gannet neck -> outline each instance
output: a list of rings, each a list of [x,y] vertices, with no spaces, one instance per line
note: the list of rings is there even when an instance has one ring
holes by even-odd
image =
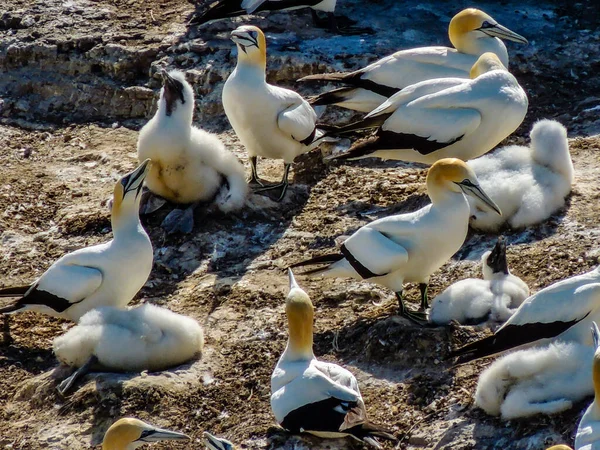
[[[287,346],[282,359],[290,361],[310,360],[314,358],[313,347],[313,329],[314,309],[309,297],[302,289],[295,288],[290,291],[286,301],[286,312],[288,319],[289,336]]]
[[[127,197],[118,202],[116,200],[116,195],[113,204],[111,219],[111,224],[115,240],[123,236],[128,236],[131,232],[135,232],[141,228],[141,224],[139,216],[139,208],[141,196],[139,195],[135,199]]]
[[[182,124],[188,127],[192,124],[195,99],[194,91],[192,87],[186,80],[184,73],[176,70],[168,72],[163,72],[163,86],[161,89],[156,116],[160,122],[168,122],[170,127],[172,123]]]
[[[470,78],[474,79],[478,77],[483,74],[487,73],[494,70],[507,70],[496,54],[490,52],[486,52],[480,56],[471,69],[470,74]]]

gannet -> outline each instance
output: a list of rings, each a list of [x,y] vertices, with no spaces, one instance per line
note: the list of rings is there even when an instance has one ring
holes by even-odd
[[[150,443],[169,440],[176,440],[178,441],[191,439],[187,435],[172,431],[155,427],[135,418],[122,418],[113,423],[105,433],[102,445],[102,450],[133,450],[147,443]]]
[[[53,348],[58,360],[65,365],[79,368],[72,375],[61,383],[58,389],[63,394],[68,391],[75,381],[93,368],[98,368],[111,371],[158,371],[184,363],[202,351],[204,341],[202,329],[196,320],[150,304],[144,304],[131,309],[119,309],[111,307],[101,307],[86,313],[76,326],[54,340]]]
[[[502,217],[490,214],[471,205],[471,227],[487,231],[496,231],[506,223],[513,229],[526,227],[539,223],[564,206],[566,197],[570,192],[574,176],[573,165],[570,156],[566,129],[558,122],[551,120],[542,120],[535,123],[530,133],[531,143],[529,147],[515,145],[504,147],[469,162],[484,189],[503,211]]]
[[[353,145],[347,152],[333,158],[342,160],[375,157],[431,164],[441,158],[455,157],[466,161],[486,153],[517,129],[527,113],[528,101],[526,94],[513,75],[506,70],[496,55],[488,52],[479,57],[471,71],[472,79],[446,78],[424,81],[410,86],[392,96],[358,122],[332,130],[331,134],[341,134],[367,128],[377,128],[375,136]]]
[[[176,208],[165,221],[165,227],[172,232],[178,230],[189,232],[193,229],[193,210],[198,202],[213,200],[221,211],[228,213],[243,208],[248,191],[243,166],[233,154],[228,151],[217,136],[193,126],[192,121],[194,109],[194,93],[184,74],[178,71],[162,71],[163,83],[157,110],[153,118],[140,130],[137,147],[139,161],[149,158],[154,162],[146,179],[146,185],[153,193],[178,204],[193,204],[184,212]]]
[[[529,289],[526,283],[509,271],[506,259],[506,242],[504,237],[500,235],[493,250],[485,252],[481,257],[483,280],[471,278],[458,281],[447,288],[432,301],[431,309],[429,315],[429,321],[436,324],[446,324],[453,320],[462,324],[469,323],[476,323],[488,320],[500,322],[506,321],[529,295]]]
[[[508,68],[509,60],[507,50],[501,39],[506,39],[527,45],[527,39],[497,23],[491,16],[477,9],[468,8],[455,15],[449,25],[449,38],[454,48],[436,46],[415,48],[399,51],[375,62],[362,69],[348,73],[334,73],[311,75],[303,78],[298,81],[318,80],[343,84],[347,86],[320,95],[310,100],[312,105],[335,105],[363,112],[370,112],[399,90],[422,81],[440,78],[469,78],[471,67],[484,52],[491,52],[497,55],[503,65]]]
[[[479,378],[475,394],[475,405],[491,415],[501,416],[505,421],[540,414],[554,414],[571,408],[574,403],[580,401],[593,392],[592,381],[590,376],[593,351],[592,347],[576,342],[563,342],[559,340],[548,344],[520,350],[504,355],[496,360],[482,372]]]
[[[526,299],[511,318],[491,336],[474,342],[451,352],[450,357],[461,356],[459,363],[463,363],[543,340],[556,338],[566,342],[572,341],[591,346],[592,341],[589,331],[592,321],[600,320],[600,266],[588,272],[554,283]]]
[[[299,155],[308,151],[317,146],[323,133],[316,128],[317,115],[310,105],[296,92],[268,84],[265,77],[266,63],[266,41],[263,32],[255,26],[242,26],[231,32],[231,39],[236,43],[238,51],[237,66],[227,80],[223,88],[222,99],[225,112],[235,132],[249,154],[252,173],[250,182],[256,182],[263,187],[257,177],[256,166],[258,156],[284,160],[284,174],[281,183],[258,189],[258,191],[282,188],[279,200],[284,197],[288,184],[288,176],[293,160]]]
[[[592,361],[592,374],[594,394],[594,400],[582,417],[577,430],[575,442],[575,450],[600,450],[600,331],[595,321],[592,324],[592,330],[594,354]]]
[[[87,312],[100,306],[125,307],[146,282],[151,271],[153,263],[153,251],[151,241],[140,223],[138,211],[142,186],[150,166],[150,161],[146,160],[132,172],[124,176],[115,184],[111,220],[114,238],[109,242],[77,250],[60,258],[40,277],[30,285],[0,289],[0,297],[22,297],[12,305],[0,309],[2,314],[31,310],[70,320],[77,322]]]
[[[289,334],[288,343],[275,368],[271,378],[271,407],[277,421],[285,429],[293,433],[306,432],[320,437],[329,438],[350,436],[379,448],[381,447],[375,438],[379,437],[387,440],[396,441],[395,437],[380,427],[368,422],[366,409],[360,392],[357,380],[351,372],[335,364],[318,361],[313,352],[313,328],[314,308],[308,295],[297,284],[291,269],[288,269],[290,290],[286,299],[286,311]]]
[[[205,445],[208,450],[236,450],[236,447],[229,441],[223,438],[219,438],[207,432],[203,432],[204,441]]]
[[[400,308],[400,314],[421,324],[427,305],[427,291],[430,275],[451,258],[462,245],[467,235],[469,214],[469,206],[465,196],[477,198],[500,215],[500,210],[481,188],[473,171],[464,162],[457,159],[443,159],[432,165],[427,175],[427,191],[432,203],[415,212],[391,216],[376,220],[362,227],[346,240],[341,247],[341,252],[318,257],[292,265],[292,267],[319,264],[328,265],[305,273],[333,277],[349,277],[366,280],[389,288],[396,294]],[[405,308],[402,298],[403,282],[419,282],[421,293],[421,314],[414,313]]]

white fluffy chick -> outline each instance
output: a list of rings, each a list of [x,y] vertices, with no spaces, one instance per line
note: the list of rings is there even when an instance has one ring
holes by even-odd
[[[570,409],[574,403],[592,394],[594,390],[591,374],[594,348],[575,342],[557,341],[542,347],[534,347],[514,352],[499,358],[480,375],[475,395],[475,404],[491,415],[498,415],[507,420],[539,414],[551,414]]]
[[[214,201],[219,209],[225,213],[236,211],[244,206],[248,191],[243,165],[223,144],[217,136],[192,125],[194,106],[194,93],[184,74],[178,71],[162,72],[164,86],[161,90],[158,108],[154,116],[140,131],[137,146],[138,157],[141,161],[149,157],[154,163],[146,179],[146,186],[155,194],[175,203],[193,205],[184,211],[176,209],[165,220],[164,227],[171,232],[179,231],[190,232],[193,227],[193,211],[198,202]]]
[[[483,279],[476,279],[472,278],[461,280],[451,285],[433,300],[429,316],[429,321],[435,324],[446,324],[453,320],[462,324],[483,322],[487,320],[502,322],[508,320],[525,299],[529,296],[529,289],[526,283],[509,271],[506,259],[506,242],[504,237],[500,236],[493,250],[485,252],[481,257]]]
[[[574,170],[569,151],[566,128],[554,120],[540,120],[533,127],[530,134],[531,140],[530,147],[519,146],[515,145],[504,147],[494,152],[468,162],[475,172],[483,188],[500,207],[504,215],[500,216],[490,213],[470,202],[472,214],[470,224],[475,230],[496,231],[506,224],[515,229],[531,226],[543,221],[565,205],[565,197],[569,194],[574,177]]]

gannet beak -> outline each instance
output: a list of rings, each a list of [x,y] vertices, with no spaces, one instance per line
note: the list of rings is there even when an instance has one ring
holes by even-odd
[[[524,44],[529,44],[526,38],[499,24],[491,24],[488,22],[484,22],[484,25],[478,29],[489,36],[512,41]]]
[[[496,245],[490,253],[487,259],[487,264],[492,270],[493,273],[503,273],[507,275],[509,273],[507,264],[506,255],[506,241],[504,236],[499,236]]]
[[[253,36],[247,31],[237,29],[231,32],[230,38],[234,43],[238,44],[245,53],[247,53],[246,50],[247,47],[256,46],[258,49],[258,39]]]
[[[501,216],[502,212],[495,202],[482,190],[480,186],[471,182],[471,181],[467,179],[462,182],[457,183],[462,190],[465,194],[478,199],[494,211]]]
[[[185,434],[163,429],[157,428],[151,428],[143,431],[141,437],[135,442],[156,442],[170,440],[176,440],[180,441],[185,440],[190,440],[189,436],[185,435]]]
[[[597,350],[600,344],[600,331],[596,322],[592,322],[592,326],[591,329],[594,342],[594,346],[595,346]]]
[[[151,165],[151,159],[146,159],[132,172],[128,174],[121,179],[121,183],[123,186],[124,197],[129,192],[136,191],[136,197],[141,190],[143,183]]]
[[[289,289],[291,290],[299,287],[296,281],[292,270],[290,269],[292,268],[288,268],[289,285]]]
[[[207,432],[203,432],[206,447],[211,450],[233,450],[233,444],[225,439],[218,438],[214,436]]]

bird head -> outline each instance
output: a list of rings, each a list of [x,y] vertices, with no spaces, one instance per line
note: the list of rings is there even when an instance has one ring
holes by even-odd
[[[472,67],[470,71],[470,78],[474,79],[485,73],[489,72],[493,70],[507,70],[500,60],[497,55],[491,52],[486,52],[480,56]]]
[[[191,122],[194,105],[194,93],[192,87],[187,81],[184,73],[177,70],[172,70],[168,72],[165,69],[160,72],[163,82],[163,86],[160,95],[159,106],[162,110],[161,112],[167,116],[184,117]]]
[[[289,343],[293,352],[303,357],[312,355],[313,333],[314,308],[310,298],[305,291],[298,286],[293,273],[291,269],[288,269],[289,283],[289,292],[286,298],[286,313],[288,320],[289,332],[290,336]]]
[[[490,39],[497,38],[509,40],[524,44],[528,43],[527,39],[516,33],[501,25],[490,16],[481,10],[474,8],[467,8],[455,15],[452,19],[449,26],[449,39],[457,50],[462,51],[469,41],[480,39]]]
[[[122,418],[111,425],[104,437],[102,445],[102,450],[127,450],[134,449],[146,443],[149,443],[168,440],[189,440],[188,436],[184,434],[155,427],[135,418]]]
[[[499,236],[495,246],[490,252],[486,252],[482,258],[483,262],[484,279],[488,279],[495,274],[501,274],[508,275],[509,273],[506,256],[506,241],[504,236]]]
[[[464,161],[454,158],[444,158],[434,163],[429,170],[427,177],[427,183],[428,193],[435,203],[435,198],[440,191],[444,191],[461,192],[468,196],[472,197],[500,215],[502,214],[499,208],[496,204],[481,188],[474,172]]]
[[[139,207],[140,193],[142,189],[144,181],[151,165],[151,160],[146,158],[136,169],[122,177],[115,185],[114,189],[112,209],[112,217],[115,219],[120,216],[121,212],[125,209],[129,209],[135,206]]]
[[[205,445],[208,450],[234,450],[234,445],[229,441],[225,439],[217,437],[207,432],[203,432],[204,440]]]
[[[266,68],[266,39],[264,33],[256,26],[245,25],[237,28],[231,34],[231,40],[237,45],[238,53],[238,62],[243,62],[249,64],[256,65],[257,67]]]

